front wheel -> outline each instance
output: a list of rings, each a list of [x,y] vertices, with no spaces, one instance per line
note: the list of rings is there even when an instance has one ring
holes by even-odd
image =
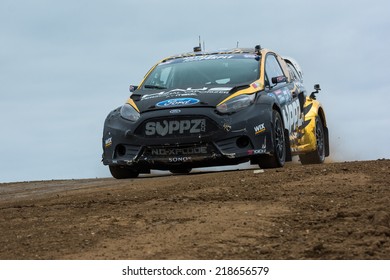
[[[261,155],[259,158],[259,166],[264,169],[282,167],[284,166],[286,158],[286,142],[283,122],[279,112],[273,109],[272,118],[272,137],[274,149],[272,155]]]
[[[318,117],[316,117],[315,131],[316,143],[316,150],[313,151],[309,153],[301,155],[299,155],[300,160],[303,165],[310,164],[320,164],[324,162],[325,158],[325,139],[324,128],[321,119]]]
[[[134,178],[138,177],[139,173],[139,171],[132,169],[128,167],[120,166],[109,166],[109,170],[110,170],[112,176],[117,179],[121,179]]]

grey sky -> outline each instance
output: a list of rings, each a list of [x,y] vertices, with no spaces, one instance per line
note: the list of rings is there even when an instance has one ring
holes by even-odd
[[[174,54],[190,51],[201,35],[207,50],[235,47],[237,42],[243,47],[252,47],[258,44],[284,55],[293,57],[302,65],[306,87],[310,90],[314,83],[320,83],[323,90],[318,98],[325,106],[330,129],[332,159],[337,161],[366,159],[389,158],[390,122],[390,87],[388,81],[390,60],[388,53],[390,46],[390,2],[386,0],[360,1],[310,1],[301,0],[261,1],[257,0],[229,1],[185,1],[129,0],[97,1],[1,0],[0,8],[0,182],[34,180],[109,177],[108,169],[101,164],[101,136],[104,120],[109,111],[123,104],[128,96],[128,84],[138,84],[148,69],[161,58]]]

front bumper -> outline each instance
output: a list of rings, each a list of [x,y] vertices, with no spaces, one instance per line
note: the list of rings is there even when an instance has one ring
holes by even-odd
[[[141,118],[135,123],[126,120],[121,117],[118,108],[110,113],[105,122],[103,136],[103,165],[123,165],[130,166],[143,172],[147,172],[152,169],[168,170],[178,168],[189,168],[228,165],[236,164],[250,160],[261,154],[269,154],[273,149],[271,133],[271,115],[269,110],[261,106],[251,106],[251,107],[231,115],[219,115],[214,108],[205,107],[199,108],[182,108],[175,110],[170,109],[147,112],[141,114]]]

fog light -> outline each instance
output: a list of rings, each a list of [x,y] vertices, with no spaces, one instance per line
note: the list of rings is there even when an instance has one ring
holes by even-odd
[[[122,156],[126,155],[126,148],[125,146],[120,144],[121,145],[117,145],[116,148],[116,152],[117,156],[123,157]]]
[[[236,145],[240,148],[245,148],[249,146],[250,142],[249,138],[246,136],[243,136],[239,137],[236,141]]]

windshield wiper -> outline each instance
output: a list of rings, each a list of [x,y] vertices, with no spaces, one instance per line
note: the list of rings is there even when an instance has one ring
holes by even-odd
[[[144,88],[151,89],[168,89],[166,87],[155,85],[144,85]]]

